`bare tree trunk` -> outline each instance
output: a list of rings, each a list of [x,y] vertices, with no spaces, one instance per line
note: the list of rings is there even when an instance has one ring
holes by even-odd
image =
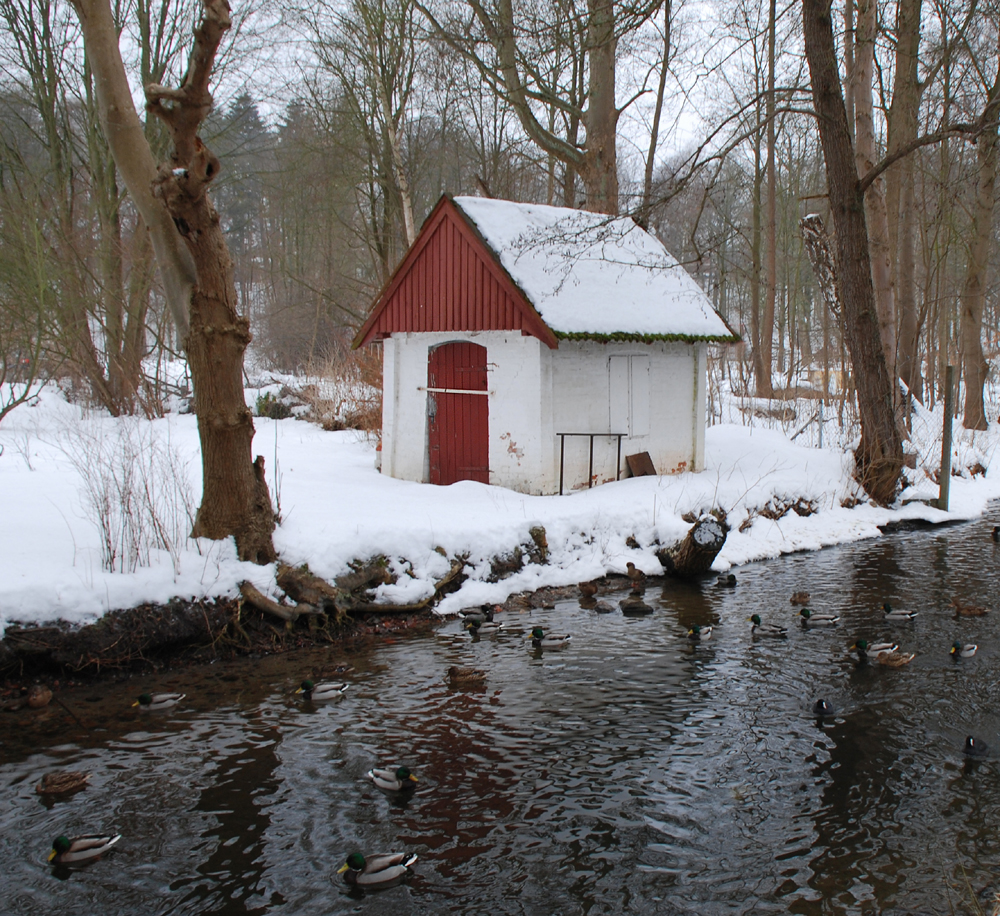
[[[766,251],[765,256],[765,275],[763,311],[760,332],[761,361],[767,371],[767,396],[773,395],[772,373],[774,368],[773,341],[777,287],[777,225],[776,210],[777,182],[776,169],[775,78],[776,0],[769,0],[768,42],[768,85],[766,99],[767,145],[766,173],[767,177],[767,198],[765,224]]]
[[[671,23],[672,5],[671,0],[661,0],[664,13],[663,49],[648,152],[645,164],[642,203],[638,221],[644,228],[648,228],[649,216],[652,200],[652,183],[656,151],[671,47]]]
[[[961,301],[961,337],[965,384],[964,424],[967,429],[985,430],[988,426],[982,397],[988,366],[982,350],[982,324],[992,231],[996,180],[998,135],[997,114],[1000,109],[1000,66],[982,117],[982,122],[987,125],[978,138],[977,147],[978,168],[972,237]]]
[[[251,338],[248,318],[238,314],[232,265],[217,213],[207,197],[207,188],[219,172],[219,162],[196,134],[211,106],[208,82],[219,42],[231,25],[227,0],[203,0],[203,18],[197,28],[184,84],[175,90],[153,84],[145,87],[149,109],[166,123],[174,145],[171,161],[157,170],[131,98],[108,0],[74,0],[95,82],[104,127],[115,162],[150,232],[154,251],[191,368],[202,453],[203,496],[192,535],[219,539],[234,536],[241,559],[270,563],[275,557],[271,539],[275,519],[263,473],[263,458],[251,459],[253,421],[243,399],[242,356]]]
[[[855,106],[855,155],[858,175],[863,177],[874,166],[876,159],[872,93],[877,5],[876,0],[860,0],[858,7],[855,67],[851,76],[852,94]],[[895,325],[895,308],[890,265],[889,233],[883,182],[881,178],[872,182],[865,194],[865,207],[873,281],[876,297],[879,327],[886,363],[893,379],[896,354]]]
[[[893,500],[902,466],[902,443],[893,412],[893,382],[888,372],[880,337],[862,196],[839,78],[829,3],[824,0],[803,0],[803,24],[806,54],[811,76],[813,97],[826,168],[829,200],[836,231],[836,276],[843,315],[844,332],[855,375],[862,435],[855,457],[859,481],[872,499],[884,505]]]
[[[588,26],[589,100],[586,125],[586,149],[580,172],[587,194],[586,209],[594,212],[618,215],[619,184],[617,170],[616,137],[618,114],[615,99],[616,82],[615,63],[617,45],[614,0],[588,0]]]
[[[914,253],[914,159],[908,156],[886,171],[886,203],[898,327],[897,372],[913,396],[923,401],[923,384],[919,351],[919,322],[917,313]],[[918,112],[922,90],[918,76],[921,0],[900,0],[897,7],[896,44],[896,61],[892,101],[888,116],[887,157],[916,140],[918,132]]]

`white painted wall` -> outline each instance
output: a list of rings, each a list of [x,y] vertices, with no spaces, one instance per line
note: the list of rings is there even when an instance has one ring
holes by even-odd
[[[540,351],[548,348],[534,337],[523,336],[518,332],[487,332],[465,333],[396,333],[384,341],[383,372],[384,397],[383,404],[382,472],[396,478],[422,482],[429,481],[427,402],[427,370],[429,350],[444,343],[466,340],[486,347],[489,397],[490,482],[536,494],[544,491],[531,483],[544,474],[543,468],[551,463],[551,442],[542,442],[541,419],[550,410],[538,394],[545,382],[541,373]]]
[[[625,433],[620,454],[624,477],[625,455],[648,450],[658,473],[704,468],[706,345],[662,342],[653,344],[562,341],[554,351],[535,338],[514,332],[396,334],[384,341],[384,376],[382,472],[400,479],[426,482],[429,478],[426,383],[429,349],[453,341],[471,341],[487,348],[491,483],[534,494],[559,492],[559,433]],[[564,493],[588,486],[589,439],[582,437],[565,437]],[[616,479],[617,440],[605,436],[594,439],[594,484]]]
[[[624,456],[648,450],[657,471],[662,474],[686,470],[701,470],[704,465],[705,379],[705,344],[661,343],[561,341],[559,349],[546,354],[551,365],[553,417],[552,436],[556,443],[551,492],[559,492],[559,433],[624,433],[621,450],[622,476],[626,476]],[[564,492],[586,487],[590,468],[589,438],[565,437]],[[593,481],[595,485],[616,479],[617,439],[607,436],[594,438]]]

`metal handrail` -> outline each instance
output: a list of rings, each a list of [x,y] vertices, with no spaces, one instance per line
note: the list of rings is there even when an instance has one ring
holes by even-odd
[[[589,437],[589,460],[588,489],[593,487],[593,460],[594,438],[598,436],[617,438],[616,481],[620,479],[621,449],[621,440],[629,434],[625,433],[595,432],[588,433],[583,432],[557,432],[556,435],[560,437],[560,472],[559,495],[563,495],[564,473],[565,436]]]

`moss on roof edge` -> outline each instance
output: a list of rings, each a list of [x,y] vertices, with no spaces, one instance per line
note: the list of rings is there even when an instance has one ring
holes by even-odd
[[[735,343],[740,342],[741,338],[737,335],[728,336],[718,335],[649,334],[642,334],[630,332],[597,333],[593,332],[565,332],[553,329],[555,336],[560,339],[579,341],[614,342],[623,341],[649,343],[664,341],[693,343],[698,342]]]

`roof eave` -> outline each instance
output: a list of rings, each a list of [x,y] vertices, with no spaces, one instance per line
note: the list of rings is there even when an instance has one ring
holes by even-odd
[[[666,341],[691,343],[698,342],[721,343],[737,343],[741,341],[740,337],[734,333],[730,335],[698,335],[667,333],[645,334],[634,332],[567,332],[555,330],[555,336],[560,339],[571,340],[585,340],[601,342],[626,341],[648,343]]]

